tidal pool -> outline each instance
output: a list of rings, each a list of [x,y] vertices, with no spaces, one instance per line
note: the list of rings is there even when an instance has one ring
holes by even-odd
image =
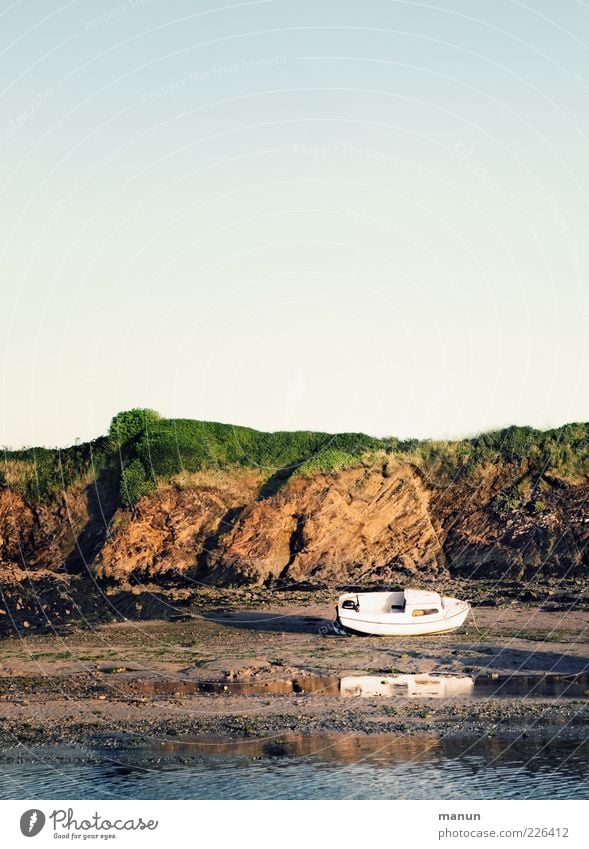
[[[543,697],[570,698],[586,697],[589,692],[589,675],[511,675],[483,674],[475,678],[462,675],[420,673],[414,674],[390,674],[347,676],[305,676],[281,679],[245,681],[196,681],[183,678],[117,678],[114,688],[119,691],[153,696],[202,694],[248,696],[298,694],[347,697],[362,696],[444,698],[461,697],[484,698],[518,697],[535,698]]]

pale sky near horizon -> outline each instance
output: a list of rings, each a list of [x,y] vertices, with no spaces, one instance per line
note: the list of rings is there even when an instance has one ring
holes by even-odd
[[[19,0],[0,5],[0,147],[2,326],[0,445],[65,445],[104,433],[116,411],[146,405],[166,416],[223,421],[269,430],[304,429],[440,438],[466,435],[515,423],[542,428],[589,419],[587,385],[589,301],[587,237],[589,230],[589,6],[583,2],[448,0],[428,3],[370,0],[360,3],[264,0],[241,3],[77,0]]]

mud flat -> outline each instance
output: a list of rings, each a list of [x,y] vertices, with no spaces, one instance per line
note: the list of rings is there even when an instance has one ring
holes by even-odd
[[[561,739],[584,736],[589,715],[588,611],[584,610],[544,610],[532,604],[514,603],[495,608],[479,607],[458,633],[416,638],[339,637],[320,633],[333,618],[333,604],[318,593],[264,594],[265,602],[225,591],[224,597],[186,610],[177,621],[122,621],[59,635],[34,635],[4,639],[0,647],[0,747],[3,757],[25,757],[25,747],[81,745],[121,749],[149,745],[190,745],[192,741],[233,741],[285,739],[284,735],[357,734],[432,735],[436,738],[463,733],[489,737],[507,733],[522,736],[540,733]]]

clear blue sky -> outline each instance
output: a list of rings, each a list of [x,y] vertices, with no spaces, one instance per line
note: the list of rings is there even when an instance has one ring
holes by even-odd
[[[361,3],[268,0],[240,3],[77,0],[8,0],[0,10],[0,279],[2,283],[2,353],[0,361],[0,445],[63,445],[104,433],[114,412],[136,406],[151,406],[167,416],[220,420],[270,430],[304,428],[424,437],[459,436],[512,423],[545,427],[589,418],[587,378],[589,183],[589,9],[584,2],[448,0],[423,3],[366,0]]]

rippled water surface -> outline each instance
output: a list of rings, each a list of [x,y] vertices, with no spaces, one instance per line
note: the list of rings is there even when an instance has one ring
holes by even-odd
[[[156,750],[96,751],[45,750],[22,754],[23,762],[15,762],[15,751],[0,759],[0,798],[76,799],[94,798],[211,799],[427,799],[527,798],[586,799],[589,794],[589,741],[576,740],[468,738],[440,740],[432,736],[375,735],[371,736],[333,734],[312,737],[297,735],[263,741],[190,741],[162,745]]]

